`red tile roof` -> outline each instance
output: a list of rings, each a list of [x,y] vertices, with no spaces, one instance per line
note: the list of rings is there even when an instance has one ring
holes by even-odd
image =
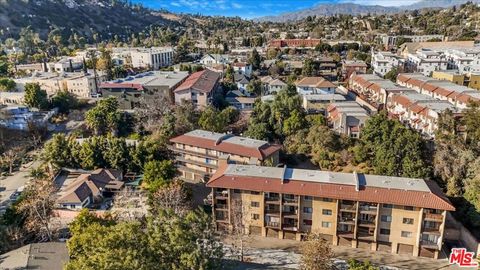
[[[222,141],[216,145],[216,140],[197,137],[184,134],[170,139],[170,142],[175,143],[179,143],[198,147],[208,149],[229,153],[241,156],[258,158],[260,160],[265,160],[273,154],[280,150],[282,146],[277,144],[271,144],[267,143],[260,147],[251,147],[230,143]]]
[[[431,192],[409,190],[405,190],[365,186],[361,186],[358,192],[355,186],[348,185],[307,181],[293,180],[283,181],[277,178],[256,177],[246,176],[232,176],[224,174],[226,167],[222,166],[216,172],[207,184],[207,187],[237,189],[262,192],[270,192],[281,193],[337,199],[351,200],[367,202],[419,207],[454,211],[455,209],[434,182],[426,181]]]
[[[209,70],[205,70],[193,73],[179,86],[173,92],[178,92],[186,90],[196,90],[201,92],[208,93],[212,91],[215,87],[217,83],[220,78],[220,74],[216,72]]]

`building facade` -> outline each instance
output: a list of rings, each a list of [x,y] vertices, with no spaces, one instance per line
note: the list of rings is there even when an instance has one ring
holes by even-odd
[[[219,88],[220,73],[215,72],[210,70],[205,70],[193,73],[180,85],[174,90],[175,103],[180,104],[184,101],[190,101],[194,103],[198,107],[205,107],[211,104]]]
[[[155,70],[172,65],[174,52],[173,48],[169,47],[154,47],[150,48],[132,48],[129,53],[130,53],[131,63],[134,68],[147,68]]]
[[[177,166],[182,178],[190,181],[201,182],[208,181],[209,177],[214,173],[218,167],[218,162],[221,157],[228,157],[231,162],[242,164],[255,164],[257,165],[268,164],[273,166],[279,163],[279,153],[281,146],[258,140],[225,134],[215,133],[202,130],[195,130],[171,139],[172,144],[171,149],[177,156],[176,158]]]
[[[323,94],[334,94],[337,87],[336,85],[322,77],[305,77],[295,82],[295,83],[297,90],[297,91],[300,95]]]
[[[340,173],[321,171],[228,164],[223,159],[218,170],[207,184],[212,190],[214,219],[219,230],[229,230],[236,226],[244,226],[247,233],[283,239],[301,239],[310,232],[317,232],[334,245],[340,245],[371,250],[437,258],[442,247],[447,211],[454,211],[454,208],[435,183],[426,180],[348,173]],[[242,222],[237,222],[240,215]]]

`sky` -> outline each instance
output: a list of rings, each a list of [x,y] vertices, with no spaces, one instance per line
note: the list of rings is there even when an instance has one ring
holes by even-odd
[[[199,13],[205,15],[238,16],[247,19],[270,15],[278,15],[285,12],[289,12],[307,8],[324,3],[338,3],[347,2],[359,4],[370,5],[396,6],[407,5],[420,1],[421,0],[132,0],[132,2],[141,3],[145,6],[158,9],[161,8],[166,9],[172,12],[181,13]]]

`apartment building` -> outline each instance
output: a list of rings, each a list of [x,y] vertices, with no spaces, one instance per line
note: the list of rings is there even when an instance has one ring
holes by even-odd
[[[348,80],[353,73],[358,74],[365,74],[367,71],[367,67],[366,63],[362,61],[352,60],[345,60],[342,64],[342,76],[344,80]]]
[[[393,48],[397,45],[397,41],[399,38],[403,38],[407,40],[409,40],[409,42],[426,42],[430,40],[438,40],[443,41],[446,37],[442,35],[388,35],[384,34],[380,36],[381,39],[385,49],[389,49]]]
[[[146,68],[156,70],[160,69],[160,68],[169,66],[173,64],[173,59],[174,51],[172,47],[153,47],[151,48],[131,48],[129,52],[131,60],[131,63],[134,68]]]
[[[169,101],[173,103],[174,99],[173,92],[188,76],[188,72],[182,71],[177,72],[173,71],[148,71],[137,75],[105,82],[100,84],[99,88],[103,97],[115,96],[118,100],[120,109],[129,110],[135,109],[140,101],[143,99],[148,102],[158,100],[149,98],[155,95],[160,95],[164,97]]]
[[[43,91],[44,89],[50,97],[61,91],[67,91],[78,97],[87,98],[97,95],[98,91],[98,84],[106,80],[106,76],[99,72],[96,79],[94,75],[90,73],[76,72],[62,72],[58,73],[54,72],[35,72],[30,75],[32,76],[14,79],[16,83],[16,87],[19,92],[23,92],[26,84],[29,83],[38,83]]]
[[[394,94],[390,97],[386,107],[390,117],[396,118],[405,124],[418,131],[424,135],[433,138],[435,132],[438,127],[437,123],[440,114],[448,110],[454,113],[459,113],[459,110],[453,105],[447,101],[443,100],[439,100],[427,95],[422,94],[415,92],[406,92],[404,93]]]
[[[270,41],[268,45],[269,47],[278,48],[314,48],[321,43],[321,39],[275,39]]]
[[[388,96],[394,93],[413,92],[413,90],[397,85],[389,80],[383,79],[377,75],[369,74],[355,74],[350,77],[348,85],[350,91],[352,91],[358,95],[362,99],[378,109],[383,108],[387,102]]]
[[[405,63],[405,68],[410,72],[416,72],[421,73],[425,76],[430,76],[434,71],[441,70],[447,70],[447,66],[448,62],[444,54],[433,50],[425,49],[419,50],[414,54],[408,54]]]
[[[471,48],[456,48],[448,49],[444,51],[444,55],[448,62],[448,69],[455,69],[462,73],[473,72],[480,72],[480,48],[476,47]]]
[[[469,72],[467,73],[462,73],[457,70],[448,70],[444,71],[434,71],[431,76],[433,79],[449,81],[458,85],[461,85],[478,90],[480,90],[480,73]]]
[[[271,144],[266,141],[258,140],[227,134],[216,133],[202,130],[195,130],[176,137],[169,140],[172,144],[171,149],[177,156],[176,158],[177,166],[182,178],[200,182],[208,180],[211,175],[215,172],[218,166],[218,160],[222,157],[228,157],[231,162],[242,164],[267,165],[274,166],[278,164],[281,145]]]
[[[366,109],[364,109],[361,105],[354,101],[347,101],[343,102],[336,102],[329,105],[327,109],[327,117],[329,124],[330,128],[334,131],[338,133],[346,135],[353,138],[359,138],[361,130],[364,127],[365,123],[370,117]]]
[[[197,107],[204,107],[210,105],[219,88],[220,73],[215,72],[210,70],[204,70],[197,72],[193,73],[180,85],[174,90],[175,103],[179,104],[183,102],[184,100],[193,102]]]
[[[417,73],[402,73],[397,76],[397,83],[402,86],[412,89],[422,94],[428,95],[436,99],[448,101],[456,107],[460,109],[465,109],[470,101],[480,101],[480,93],[476,90],[450,82],[441,80],[436,80]]]
[[[382,77],[383,77],[394,68],[398,68],[404,60],[397,55],[388,51],[382,51],[376,52],[372,51],[371,64],[374,73]]]
[[[219,230],[228,230],[235,226],[245,226],[247,233],[283,239],[302,239],[310,232],[317,232],[334,245],[350,246],[356,248],[363,248],[374,251],[388,251],[394,253],[437,258],[443,244],[446,214],[455,209],[435,183],[427,180],[351,173],[345,173],[249,165],[227,164],[225,160],[221,160],[217,171],[206,185],[212,189],[214,219]]]

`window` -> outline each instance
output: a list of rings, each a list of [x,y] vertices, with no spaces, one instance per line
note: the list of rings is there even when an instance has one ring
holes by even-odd
[[[385,235],[390,235],[390,229],[386,229],[380,228],[380,234]]]
[[[259,195],[260,193],[261,192],[251,191],[251,194],[254,195]]]
[[[325,228],[330,228],[331,226],[331,222],[322,222],[322,227]]]
[[[303,210],[304,213],[312,213],[313,211],[312,207],[304,207]]]
[[[304,200],[309,201],[310,201],[314,198],[311,196],[304,196]]]
[[[412,236],[412,232],[404,231],[401,232],[401,237],[407,238],[411,238]]]
[[[332,215],[332,210],[328,209],[323,209],[322,212],[323,215]]]
[[[383,208],[391,208],[389,209],[393,208],[393,205],[392,204],[383,204]]]
[[[322,201],[327,202],[333,202],[333,199],[327,198],[322,198]]]
[[[307,226],[311,226],[312,224],[312,220],[306,219],[303,220],[303,225]]]
[[[404,210],[413,211],[414,211],[414,207],[412,206],[404,206]]]
[[[392,218],[390,215],[382,215],[381,217],[381,221],[384,222],[391,222]]]
[[[412,218],[403,218],[403,224],[413,224],[414,223],[414,219]]]
[[[251,201],[251,207],[259,207],[259,202],[253,201]]]
[[[234,193],[240,193],[242,192],[238,189],[234,189]]]
[[[259,220],[259,214],[252,214],[252,219],[255,220]]]

